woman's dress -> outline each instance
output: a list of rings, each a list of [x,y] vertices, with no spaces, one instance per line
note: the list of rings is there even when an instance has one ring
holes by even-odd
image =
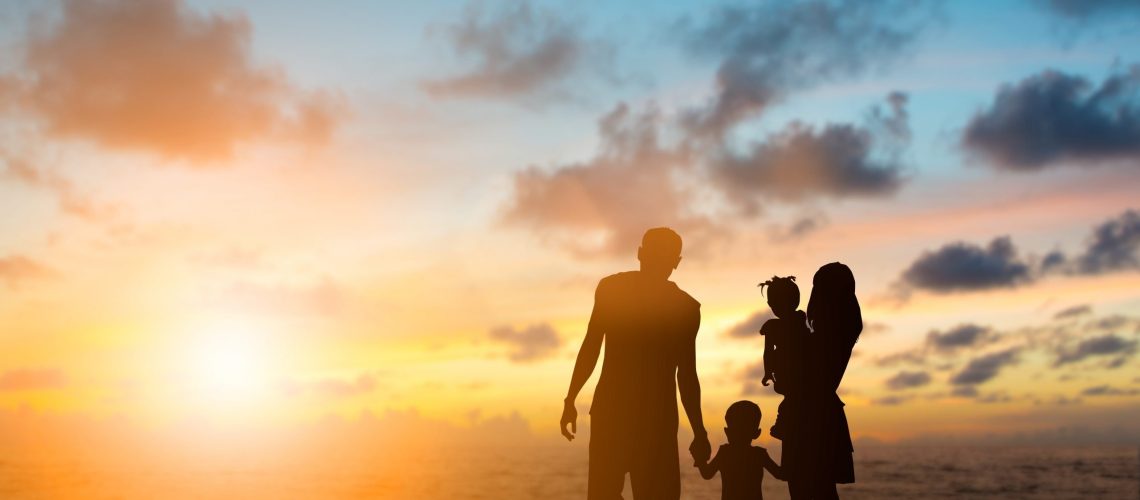
[[[829,331],[821,326],[810,334],[803,353],[804,380],[802,397],[795,398],[800,406],[794,413],[798,418],[788,426],[783,444],[781,465],[790,481],[854,483],[853,448],[843,403],[836,393],[850,359],[854,343],[846,340],[847,336]]]

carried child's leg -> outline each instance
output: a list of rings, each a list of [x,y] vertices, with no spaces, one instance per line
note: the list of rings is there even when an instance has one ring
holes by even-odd
[[[788,413],[789,405],[787,405],[787,396],[781,402],[777,410],[777,415],[774,423],[770,430],[770,435],[774,438],[782,440],[786,437],[785,432],[787,419],[789,418]]]

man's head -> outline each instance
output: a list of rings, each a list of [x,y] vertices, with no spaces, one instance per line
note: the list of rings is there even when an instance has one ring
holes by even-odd
[[[731,404],[725,415],[726,426],[725,432],[730,444],[747,444],[760,436],[761,411],[758,405],[750,401],[742,400]]]
[[[667,279],[678,265],[681,259],[682,239],[674,230],[664,227],[648,229],[644,235],[638,251],[638,258],[641,264],[641,271],[657,276],[663,279]]]

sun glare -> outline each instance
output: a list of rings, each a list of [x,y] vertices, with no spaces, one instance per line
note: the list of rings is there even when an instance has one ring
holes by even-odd
[[[201,397],[212,402],[234,405],[245,405],[265,397],[271,389],[270,351],[263,332],[248,324],[229,322],[221,325],[216,325],[203,331],[199,337],[191,358],[191,377]]]

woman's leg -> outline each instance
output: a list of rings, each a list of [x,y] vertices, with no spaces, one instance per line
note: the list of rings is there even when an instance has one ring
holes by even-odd
[[[813,496],[813,500],[838,500],[839,498],[836,485],[835,483],[817,483]]]
[[[791,500],[811,500],[812,496],[811,487],[810,483],[802,480],[794,480],[792,481],[788,481],[789,495]]]

